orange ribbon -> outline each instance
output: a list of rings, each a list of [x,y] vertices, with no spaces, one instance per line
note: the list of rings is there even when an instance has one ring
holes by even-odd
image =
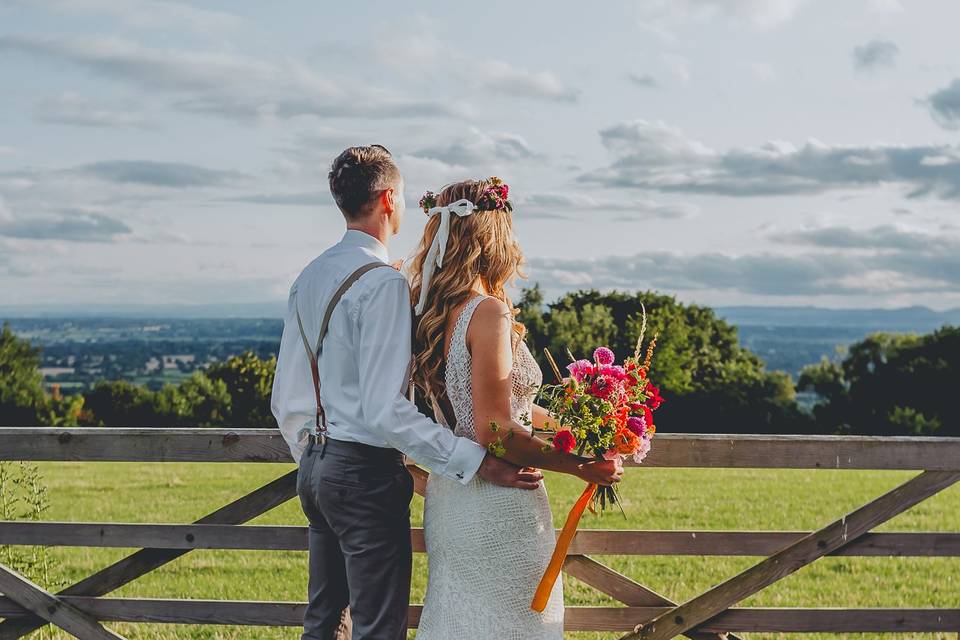
[[[543,612],[547,604],[562,567],[579,522],[584,511],[592,499],[597,488],[597,484],[588,484],[586,488],[569,513],[565,523],[557,540],[553,554],[546,570],[538,586],[530,606],[534,611]]]

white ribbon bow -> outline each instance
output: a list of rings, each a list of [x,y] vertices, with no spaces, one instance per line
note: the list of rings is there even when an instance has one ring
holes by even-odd
[[[474,203],[466,199],[461,199],[446,206],[440,207],[433,207],[426,212],[428,216],[441,215],[440,223],[424,262],[419,299],[415,309],[416,316],[422,315],[425,306],[427,294],[434,269],[441,268],[445,253],[450,230],[450,213],[454,214],[460,217],[470,216],[476,209]]]

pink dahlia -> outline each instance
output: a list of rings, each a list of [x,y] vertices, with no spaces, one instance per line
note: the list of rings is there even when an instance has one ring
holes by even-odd
[[[587,376],[592,375],[595,371],[594,366],[589,360],[581,359],[567,366],[567,369],[573,378],[578,382],[582,382]]]
[[[623,367],[615,365],[601,365],[597,371],[601,374],[608,375],[617,379],[618,380],[623,381],[627,380],[629,376]]]
[[[627,428],[640,438],[645,434],[646,428],[646,420],[642,417],[632,416],[627,419]]]
[[[598,375],[594,380],[590,390],[591,394],[598,398],[607,399],[612,395],[617,393],[622,387],[614,377],[607,375]]]
[[[615,360],[615,355],[608,347],[599,347],[593,352],[594,360],[600,365],[612,365]]]

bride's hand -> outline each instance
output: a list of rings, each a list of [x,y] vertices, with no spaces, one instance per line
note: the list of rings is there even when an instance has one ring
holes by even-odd
[[[618,459],[616,460],[594,460],[586,461],[579,466],[576,475],[587,482],[604,486],[609,486],[621,481],[623,470],[622,462]]]

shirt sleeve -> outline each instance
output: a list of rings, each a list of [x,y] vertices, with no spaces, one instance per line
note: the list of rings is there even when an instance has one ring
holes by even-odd
[[[314,427],[316,410],[309,360],[301,340],[295,316],[297,291],[295,285],[291,290],[284,325],[271,395],[271,409],[295,462],[299,461],[305,449],[308,437]]]
[[[422,415],[406,395],[411,361],[412,323],[409,286],[402,277],[393,277],[378,286],[360,302],[358,312],[359,341],[358,362],[361,402],[367,427],[377,431],[392,446],[440,475],[466,483],[472,479],[486,454],[484,447],[468,439],[455,436],[453,432]]]

